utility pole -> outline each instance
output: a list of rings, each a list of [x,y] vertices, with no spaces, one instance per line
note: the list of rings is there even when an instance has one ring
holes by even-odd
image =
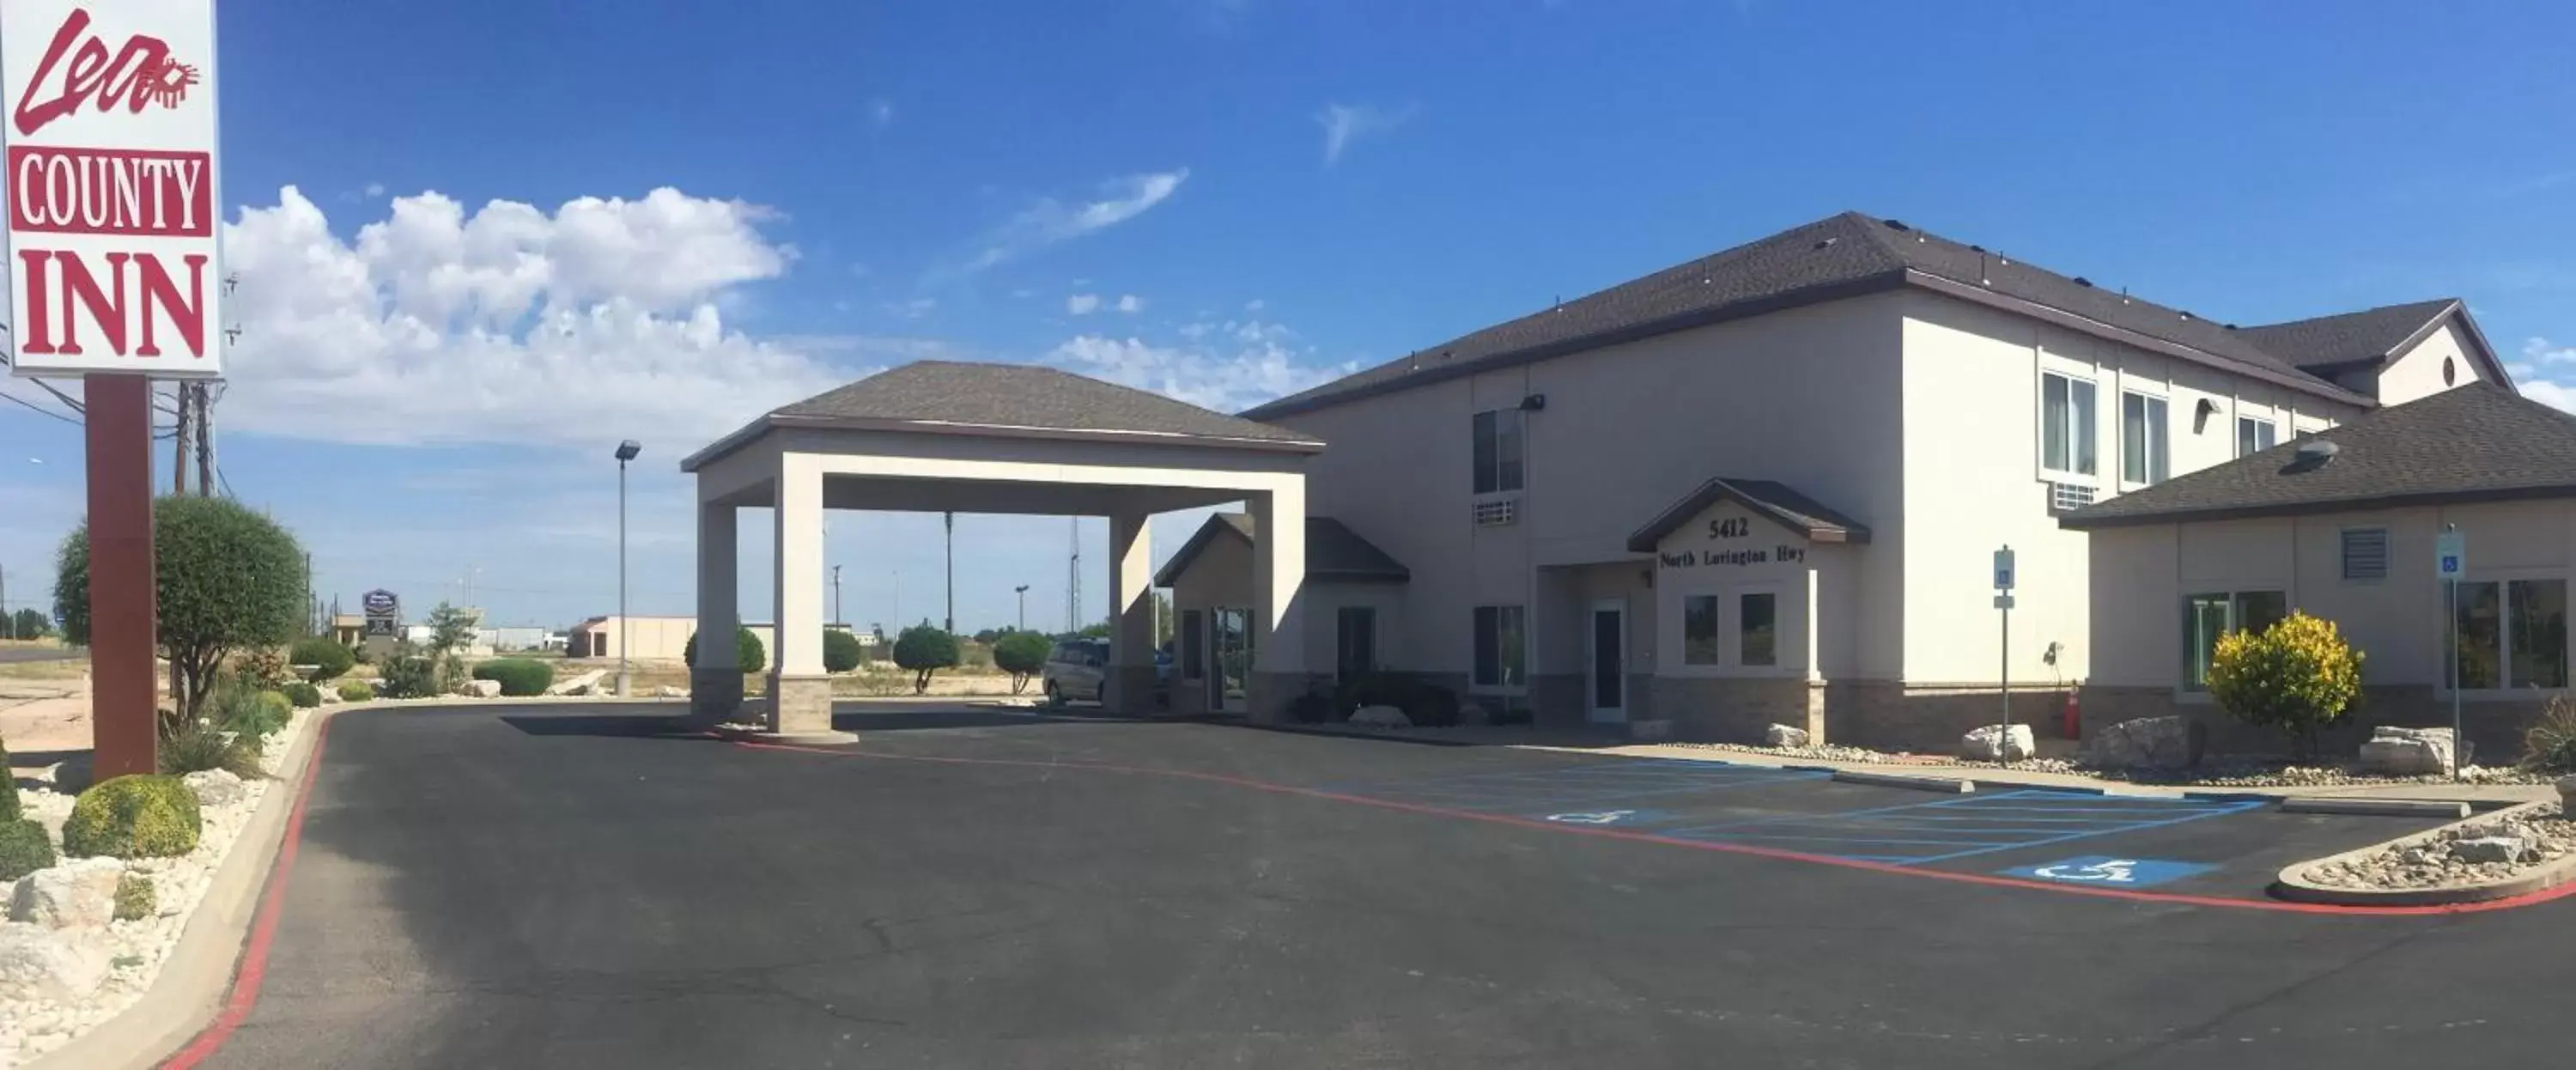
[[[1025,603],[1025,596],[1029,589],[1029,585],[1024,584],[1014,587],[1015,593],[1018,597],[1017,630],[1026,631]]]
[[[191,384],[183,382],[174,385],[176,421],[173,438],[172,491],[174,495],[185,495],[191,430],[190,407],[193,390]]]
[[[0,638],[15,639],[14,628],[14,613],[9,608],[6,596],[5,569],[0,569]]]
[[[183,386],[194,394],[196,411],[195,428],[197,443],[198,493],[202,498],[216,495],[217,484],[212,427],[209,388],[205,383],[190,383]]]
[[[1081,600],[1079,540],[1079,516],[1070,519],[1070,541],[1071,549],[1068,580],[1067,635],[1077,633],[1081,630],[1080,609]]]
[[[953,545],[954,511],[946,511],[944,515],[946,553],[945,600],[945,613],[944,630],[953,635],[955,631],[954,607]]]
[[[831,579],[833,594],[833,611],[834,623],[847,624],[842,612],[841,591],[841,565],[835,563],[831,568]]]

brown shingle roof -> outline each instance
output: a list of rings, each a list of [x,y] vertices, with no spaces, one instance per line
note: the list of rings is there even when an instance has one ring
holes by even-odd
[[[1409,582],[1408,568],[1334,518],[1322,516],[1306,517],[1305,579],[1318,581]],[[1242,513],[1214,513],[1154,576],[1157,586],[1170,586],[1212,539],[1226,533],[1253,542],[1256,524],[1250,515]]]
[[[1629,537],[1627,545],[1631,552],[1652,553],[1662,539],[1720,500],[1732,500],[1816,542],[1841,543],[1867,543],[1871,537],[1866,527],[1777,481],[1722,478],[1713,478],[1672,504]]]
[[[2119,496],[2060,517],[2061,526],[2077,529],[2528,498],[2576,497],[2576,416],[2523,397],[2506,386],[2479,382],[2371,413],[2344,425],[2295,439],[2272,449]],[[2315,442],[2332,443],[2336,451],[2322,463],[2301,456],[2301,448]]]
[[[2393,357],[2396,351],[2431,328],[2436,321],[2461,305],[2455,297],[2386,306],[2361,311],[2244,328],[2239,333],[2261,348],[2298,367],[2312,370],[2356,366],[2376,366]]]

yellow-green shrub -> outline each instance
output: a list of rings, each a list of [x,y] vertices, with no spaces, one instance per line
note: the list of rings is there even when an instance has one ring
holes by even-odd
[[[152,880],[144,874],[129,871],[120,875],[113,897],[113,916],[116,920],[137,921],[152,917],[157,911],[157,894]]]
[[[62,830],[64,853],[72,857],[174,857],[187,854],[198,845],[203,821],[195,795],[177,775],[136,774],[113,778],[91,786],[77,797]]]
[[[2221,636],[2215,646],[2208,674],[2208,690],[2223,709],[2249,723],[2282,729],[2301,737],[2313,751],[2316,732],[2341,719],[2360,694],[2363,654],[2346,644],[2331,621],[2294,612],[2264,632],[2234,631]]]

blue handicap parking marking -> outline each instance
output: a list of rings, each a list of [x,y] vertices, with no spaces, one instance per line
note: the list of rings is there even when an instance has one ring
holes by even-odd
[[[2091,855],[1999,871],[2000,875],[2062,883],[2125,888],[2149,887],[2216,870],[2217,865],[2170,860],[2126,858],[2100,855]]]
[[[1446,777],[1358,785],[1337,789],[1372,797],[1447,808],[1528,816],[1553,821],[1557,815],[1627,813],[1626,817],[1588,822],[1598,824],[1638,824],[1646,820],[1640,802],[1731,788],[1818,779],[1828,774],[1766,767],[1669,760],[1621,760],[1547,769],[1466,774]]]
[[[1561,824],[1589,826],[1630,826],[1654,824],[1670,820],[1675,816],[1666,811],[1649,809],[1612,809],[1604,810],[1566,812],[1535,815],[1538,819]]]
[[[2162,827],[2236,813],[2263,806],[2263,802],[2124,796],[2032,789],[1831,814],[1807,815],[1682,829],[1667,833],[1677,837],[1900,865],[1918,865]]]

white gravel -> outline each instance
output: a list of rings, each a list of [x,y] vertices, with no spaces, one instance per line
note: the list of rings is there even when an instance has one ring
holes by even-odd
[[[113,921],[104,929],[54,931],[53,937],[103,946],[112,968],[99,992],[74,1004],[0,999],[0,1070],[9,1070],[55,1050],[128,1008],[150,988],[217,870],[262,799],[280,782],[266,778],[245,782],[242,801],[228,806],[202,808],[203,825],[198,848],[180,858],[136,860],[127,864],[128,871],[147,874],[154,883],[158,916],[140,921]],[[72,808],[72,797],[41,786],[20,789],[26,814],[45,825],[59,848],[61,827]],[[263,763],[275,777],[293,739],[312,728],[311,710],[298,709],[287,727],[269,741]],[[11,927],[36,928],[28,923],[0,922]]]
[[[2554,803],[2531,812],[2537,816],[2467,823],[2439,834],[2434,840],[2405,847],[2394,847],[2344,861],[2313,867],[2305,876],[2314,883],[2334,887],[2380,889],[2420,889],[2491,883],[2515,877],[2576,853],[2576,822],[2563,817]],[[2458,856],[2453,847],[2461,841],[2499,836],[2518,838],[2525,844],[2517,859],[2509,862],[2470,862]]]
[[[1686,748],[1766,755],[1776,758],[1898,765],[1939,768],[1989,768],[2051,773],[2079,772],[2073,763],[2062,759],[2038,757],[2017,760],[2009,763],[1963,759],[1940,755],[1881,752],[1857,747],[1830,745],[1794,747],[1775,747],[1747,744],[1701,742],[1675,742],[1668,745]]]

